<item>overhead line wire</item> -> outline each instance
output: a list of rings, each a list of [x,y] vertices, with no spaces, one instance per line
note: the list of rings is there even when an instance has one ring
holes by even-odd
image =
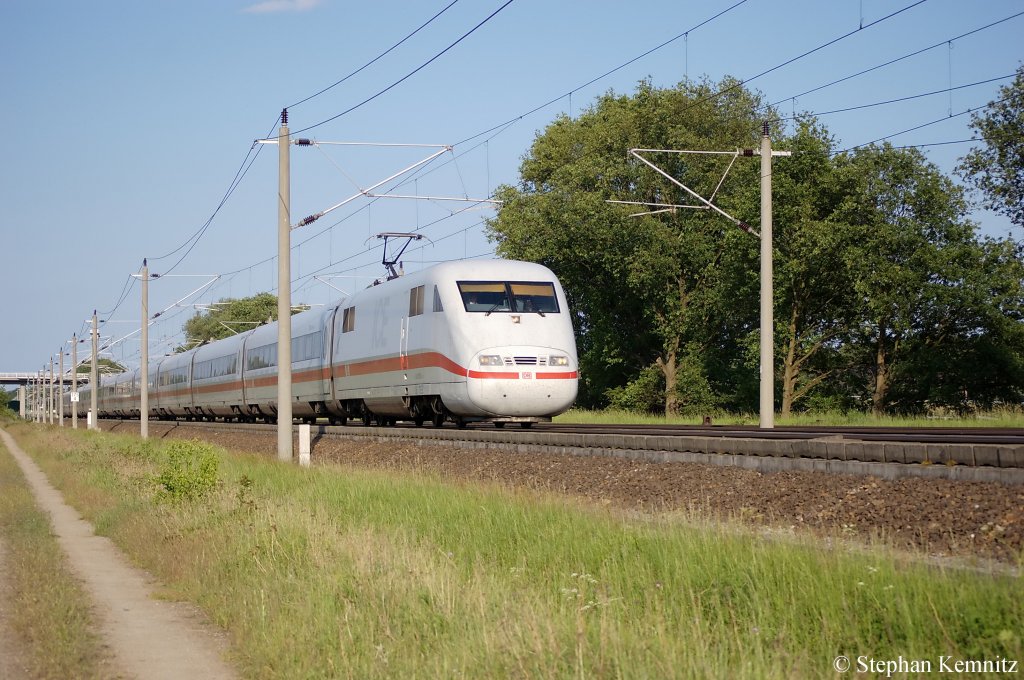
[[[705,102],[716,99],[731,91],[744,86],[753,81],[835,44],[866,29],[870,28],[924,3],[929,0],[919,0],[867,24],[862,24],[858,28],[832,39],[785,61],[748,78],[737,81],[736,83],[714,93],[700,98],[686,106],[683,110],[687,110]]]
[[[179,246],[173,250],[163,255],[147,258],[151,261],[159,261],[175,254],[184,248],[195,239],[197,241],[204,234],[208,227],[240,183],[251,166],[250,157],[253,153],[253,148],[257,149],[253,161],[259,154],[262,148],[255,148],[261,146],[253,143],[250,147],[223,196],[212,214],[201,227]],[[274,131],[272,126],[268,136]]]
[[[833,153],[835,155],[845,153],[889,139],[893,137],[917,130],[981,110],[1006,101],[1012,97],[1008,97],[987,103],[980,107],[969,108],[957,114],[947,115],[935,120],[878,138],[874,140],[853,146]]]
[[[917,0],[917,1],[885,16],[868,23],[809,50],[782,63],[765,70],[756,75],[741,81],[744,85],[763,76],[773,72],[828,47],[864,30],[883,22],[924,3],[929,0]],[[736,84],[715,96],[719,96],[728,90],[740,86]]]
[[[128,275],[119,297],[117,301],[111,310],[96,313],[106,316],[112,315],[116,311],[126,298],[131,289],[134,278],[130,275]]]
[[[946,93],[975,86],[1012,78],[1016,75],[1012,73],[1010,74],[971,83],[913,95],[891,99],[883,101],[825,111],[810,111],[806,114],[817,116],[829,115],[902,102],[934,95]],[[805,113],[791,116],[779,117],[772,120],[778,122],[800,119]]]
[[[1010,16],[934,44],[883,63],[800,93],[774,102],[767,106],[776,106],[786,101],[798,98],[832,86],[912,57],[971,35],[1024,15],[1023,11]]]
[[[293,134],[300,134],[333,121],[358,109],[386,93],[428,66],[460,43],[512,3],[515,0],[507,0],[501,6],[452,43],[425,62],[401,78],[362,101],[335,115],[305,128],[294,131]]]
[[[292,104],[288,108],[293,108],[302,104],[330,90],[358,74],[403,44],[410,39],[456,4],[460,0],[453,0],[424,23],[386,50],[373,59],[329,86]]]
[[[740,0],[736,3],[681,33],[597,77],[526,112],[456,143],[452,146],[460,145],[499,129],[510,125],[549,106],[554,103],[626,67],[698,29],[715,20],[734,9],[746,3],[749,0]]]
[[[199,231],[185,243],[182,247],[191,242],[186,251],[174,264],[162,273],[165,275],[176,269],[192,251],[212,224],[217,215],[240,184],[260,154],[263,145],[254,145],[259,147],[253,155],[251,148],[231,185],[224,195],[213,213]],[[182,248],[179,247],[174,253]]]

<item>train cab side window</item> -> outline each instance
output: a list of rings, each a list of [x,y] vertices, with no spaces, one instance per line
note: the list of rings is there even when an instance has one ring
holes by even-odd
[[[355,324],[355,307],[350,307],[343,310],[343,319],[342,332],[345,333],[353,331]]]
[[[443,312],[444,310],[443,306],[437,286],[435,285],[433,289],[433,312]]]
[[[410,289],[409,316],[411,317],[423,314],[424,310],[424,286],[418,286]]]

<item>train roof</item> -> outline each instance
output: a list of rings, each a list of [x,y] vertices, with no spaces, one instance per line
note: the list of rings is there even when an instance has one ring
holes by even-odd
[[[464,260],[441,263],[415,273],[402,277],[398,280],[406,279],[414,276],[421,275],[429,279],[442,279],[446,280],[463,279],[498,279],[513,280],[519,278],[539,278],[555,280],[554,272],[543,265],[537,263],[503,259],[485,260]]]

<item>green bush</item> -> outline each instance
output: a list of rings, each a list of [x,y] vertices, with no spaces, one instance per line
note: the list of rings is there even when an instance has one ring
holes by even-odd
[[[663,374],[655,364],[644,369],[635,380],[624,386],[607,389],[605,395],[609,402],[609,408],[641,413],[664,413],[665,387]]]
[[[172,441],[165,447],[168,457],[156,481],[165,495],[176,501],[193,501],[204,497],[218,485],[218,457],[212,446],[196,440],[191,441]]]

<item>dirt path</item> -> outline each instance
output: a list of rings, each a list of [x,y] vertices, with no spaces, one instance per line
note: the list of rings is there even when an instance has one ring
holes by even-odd
[[[181,680],[217,680],[237,677],[224,659],[226,646],[212,626],[206,623],[199,611],[188,605],[157,600],[152,595],[154,581],[147,573],[130,565],[109,539],[95,535],[92,525],[80,518],[75,510],[66,504],[33,460],[19,448],[9,434],[0,429],[0,437],[23,471],[37,502],[50,516],[54,532],[68,558],[70,569],[83,583],[94,603],[101,634],[111,651],[116,669],[126,678]],[[0,663],[0,676],[5,677],[3,667]],[[0,574],[2,574],[2,553],[0,553]]]

